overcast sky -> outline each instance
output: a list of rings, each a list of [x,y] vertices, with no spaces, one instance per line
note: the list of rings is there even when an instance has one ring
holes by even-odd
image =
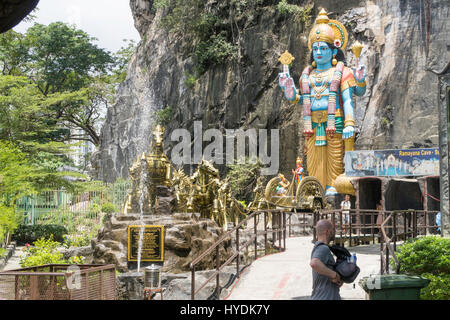
[[[129,0],[40,0],[38,7],[38,11],[33,14],[37,17],[34,22],[20,22],[13,30],[23,33],[36,22],[47,25],[53,22],[60,21],[76,25],[80,29],[86,32],[90,35],[98,39],[97,45],[110,51],[114,52],[124,45],[123,39],[132,39],[138,42],[140,38],[138,33],[134,26],[131,10],[129,4]]]

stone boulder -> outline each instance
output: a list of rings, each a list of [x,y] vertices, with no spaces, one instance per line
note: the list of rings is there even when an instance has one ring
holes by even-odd
[[[145,215],[142,220],[138,214],[116,214],[112,215],[106,219],[104,227],[100,229],[98,235],[91,242],[93,253],[93,263],[108,264],[115,264],[119,272],[127,272],[136,268],[128,263],[128,226],[141,224],[146,225],[164,225],[165,229],[164,252],[164,262],[162,271],[174,273],[187,272],[192,261],[219,239],[224,232],[213,220],[200,218],[198,213],[176,213],[171,215]],[[231,239],[221,244],[219,252],[222,263],[233,254],[231,247]],[[197,270],[209,269],[214,268],[216,259],[215,252],[209,255],[197,266]],[[148,264],[142,263],[141,268]]]

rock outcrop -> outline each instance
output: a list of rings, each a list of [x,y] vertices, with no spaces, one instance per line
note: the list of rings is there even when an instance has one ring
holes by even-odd
[[[278,86],[279,55],[287,49],[296,57],[291,70],[296,82],[310,58],[306,40],[311,26],[279,12],[277,8],[278,1],[264,1],[239,20],[239,58],[211,67],[189,86],[186,75],[192,74],[195,66],[192,56],[181,50],[187,40],[182,35],[171,33],[161,23],[167,9],[153,9],[153,1],[130,0],[136,28],[143,37],[129,65],[127,79],[119,86],[116,102],[108,111],[101,137],[101,145],[93,160],[97,178],[107,181],[128,176],[128,169],[137,155],[148,151],[152,125],[155,121],[155,113],[169,106],[172,110],[172,117],[166,126],[165,143],[167,156],[175,143],[169,139],[174,128],[187,128],[192,134],[194,121],[202,120],[204,130],[211,127],[219,129],[254,128],[280,129],[280,170],[287,175],[294,166],[296,157],[303,154],[304,141],[301,108],[289,106]],[[450,34],[448,15],[450,10],[447,0],[379,0],[375,1],[355,0],[348,1],[330,0],[316,0],[310,23],[322,7],[331,12],[330,18],[340,20],[348,30],[350,38],[345,54],[349,66],[354,66],[354,58],[349,48],[356,39],[364,45],[361,62],[367,66],[367,91],[364,96],[356,99],[357,149],[376,149],[438,146],[438,85],[437,74],[448,70],[449,59],[447,44]],[[227,11],[228,1],[209,0],[204,7]]]
[[[113,215],[106,221],[104,226],[99,232],[98,236],[92,240],[91,244],[93,251],[93,263],[106,264],[115,264],[118,271],[122,273],[130,271],[134,266],[128,264],[128,225],[163,225],[165,229],[164,252],[164,263],[161,271],[175,273],[190,271],[189,266],[193,259],[197,257],[204,251],[217,241],[223,232],[214,221],[207,219],[200,219],[199,214],[191,213],[176,213],[169,215],[145,215],[141,222],[139,214],[117,214]],[[215,254],[212,254],[207,257],[197,266],[198,270],[215,268]],[[220,248],[219,254],[222,262],[232,255],[231,240],[225,243]],[[150,263],[142,263],[141,267],[145,266]]]

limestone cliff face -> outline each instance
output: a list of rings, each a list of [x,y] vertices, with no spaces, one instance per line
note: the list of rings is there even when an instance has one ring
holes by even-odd
[[[311,27],[279,14],[276,4],[280,1],[264,1],[240,25],[240,59],[210,68],[191,86],[186,86],[186,73],[192,72],[195,62],[181,50],[185,38],[170,33],[160,25],[164,10],[152,11],[153,1],[129,0],[135,20],[135,25],[142,39],[129,65],[127,79],[119,87],[116,103],[108,110],[106,122],[102,131],[100,147],[93,160],[97,178],[109,181],[128,176],[128,169],[138,154],[148,152],[152,126],[155,120],[155,112],[169,106],[173,109],[172,119],[166,128],[165,143],[168,155],[174,143],[170,141],[170,134],[176,128],[186,128],[193,132],[193,121],[201,120],[204,128],[230,129],[241,128],[280,128],[280,170],[288,174],[295,165],[296,156],[303,154],[304,139],[301,134],[303,130],[302,112],[299,106],[293,107],[285,101],[278,85],[277,75],[280,70],[279,55],[287,49],[296,57],[291,71],[296,82],[310,58],[306,40]],[[351,39],[345,53],[348,66],[354,66],[354,58],[349,48],[356,39],[364,45],[361,62],[367,66],[367,93],[356,100],[356,118],[359,133],[356,142],[356,149],[401,148],[438,145],[438,85],[437,74],[447,71],[449,62],[447,42],[450,37],[449,7],[447,0],[384,0],[362,1],[319,0],[314,2],[311,23],[322,7],[330,12],[330,18],[340,20],[347,28]],[[210,6],[224,5],[219,1],[208,0]],[[302,1],[294,1],[303,5]]]

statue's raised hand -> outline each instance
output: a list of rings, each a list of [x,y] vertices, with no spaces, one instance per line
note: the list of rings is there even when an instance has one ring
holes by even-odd
[[[291,100],[295,99],[296,93],[296,91],[294,81],[290,76],[289,72],[281,72],[283,73],[279,73],[279,84],[280,86],[283,90],[287,99]]]
[[[347,139],[352,137],[354,134],[355,128],[352,126],[348,126],[343,129],[343,139]]]
[[[354,71],[354,75],[356,80],[359,82],[363,82],[365,79],[367,74],[366,71],[366,67],[363,65],[359,65]]]

